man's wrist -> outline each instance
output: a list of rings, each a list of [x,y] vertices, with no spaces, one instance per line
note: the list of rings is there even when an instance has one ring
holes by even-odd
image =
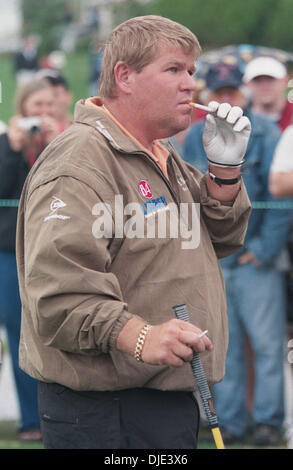
[[[230,179],[237,178],[241,173],[241,168],[239,167],[230,167],[232,168],[224,167],[220,167],[210,164],[209,167],[209,172],[213,173],[217,178]]]
[[[241,162],[235,163],[230,163],[232,164],[226,163],[222,163],[213,161],[209,159],[208,160],[210,165],[212,165],[221,168],[241,168],[244,162],[244,160],[239,161]]]
[[[217,185],[221,187],[223,185],[233,185],[239,182],[241,178],[241,176],[240,174],[237,176],[233,178],[220,178],[218,177],[210,171],[209,170],[209,175],[212,181],[214,181]]]
[[[142,357],[142,353],[146,337],[152,326],[146,323],[140,332],[139,335],[137,339],[136,345],[134,353],[134,358],[139,362],[143,362]]]
[[[120,332],[117,338],[116,345],[117,349],[125,353],[129,354],[133,356],[136,346],[138,337],[141,331],[145,324],[143,320],[135,316],[128,321],[124,326]]]
[[[209,165],[209,170],[206,181],[209,195],[223,203],[232,203],[235,199],[240,189],[240,184],[241,176],[240,168],[231,168],[217,167],[213,165]],[[228,181],[228,183],[224,181],[225,184],[221,183],[219,180],[233,180],[232,183]],[[213,177],[209,176],[212,172]]]

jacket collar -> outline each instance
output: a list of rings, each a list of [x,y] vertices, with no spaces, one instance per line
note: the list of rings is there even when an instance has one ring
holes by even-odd
[[[75,106],[74,117],[74,122],[75,122],[90,126],[93,128],[105,137],[113,148],[122,152],[131,153],[143,152],[142,148],[138,145],[130,138],[114,123],[110,117],[106,115],[103,111],[99,109],[99,106],[93,107],[86,105],[86,100],[83,99],[78,101]]]

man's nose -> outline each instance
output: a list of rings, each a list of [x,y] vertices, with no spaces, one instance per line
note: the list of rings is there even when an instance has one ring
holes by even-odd
[[[196,90],[196,84],[194,79],[192,75],[189,74],[191,73],[186,72],[185,76],[184,74],[184,78],[182,81],[182,88],[187,90],[194,91]]]

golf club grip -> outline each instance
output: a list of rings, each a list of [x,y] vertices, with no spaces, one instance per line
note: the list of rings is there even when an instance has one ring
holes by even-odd
[[[191,361],[191,366],[194,378],[195,378],[204,409],[209,425],[213,428],[218,426],[218,420],[214,409],[212,396],[209,388],[203,367],[201,361],[199,354],[195,353]],[[184,321],[189,322],[189,317],[187,309],[185,304],[179,304],[172,307],[175,314],[176,318]]]

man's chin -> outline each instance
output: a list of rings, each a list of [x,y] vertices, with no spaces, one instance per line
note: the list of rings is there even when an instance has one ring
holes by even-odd
[[[180,132],[185,131],[191,124],[191,119],[192,118],[188,117],[180,123],[178,123],[176,134]]]
[[[159,138],[163,139],[164,138],[168,138],[173,136],[181,132],[187,130],[191,123],[191,116],[184,116],[179,120],[171,122],[173,123],[172,127],[170,124],[170,119],[168,122],[166,126],[165,127],[165,132],[162,132],[162,134]]]

